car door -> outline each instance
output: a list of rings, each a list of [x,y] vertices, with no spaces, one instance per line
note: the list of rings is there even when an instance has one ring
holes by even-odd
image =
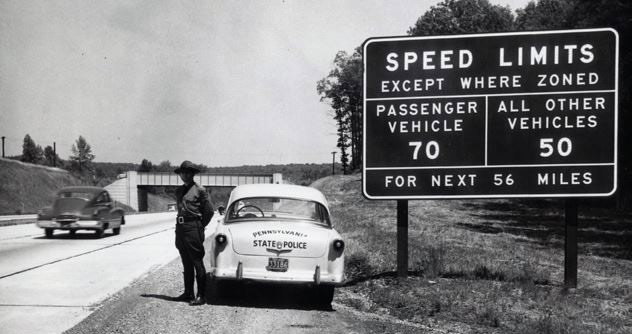
[[[101,192],[96,199],[95,204],[96,207],[99,212],[98,217],[102,220],[108,222],[112,222],[113,218],[111,213],[112,205],[109,196],[107,192]]]

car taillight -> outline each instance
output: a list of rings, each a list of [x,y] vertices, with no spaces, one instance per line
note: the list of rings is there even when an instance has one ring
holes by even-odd
[[[222,245],[226,243],[227,242],[227,238],[226,235],[219,233],[215,238],[215,240],[218,245]]]
[[[344,250],[344,245],[345,247],[344,241],[339,239],[337,239],[333,241],[333,246],[336,251],[340,251]]]

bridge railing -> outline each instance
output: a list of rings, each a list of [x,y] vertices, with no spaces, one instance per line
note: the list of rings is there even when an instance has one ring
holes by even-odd
[[[248,175],[232,174],[221,174],[199,173],[194,176],[195,182],[202,186],[227,186],[232,187],[244,184],[277,183],[275,180],[275,174]],[[180,178],[177,174],[168,172],[136,172],[136,182],[137,186],[178,186],[183,184]],[[280,180],[280,175],[276,178]]]
[[[182,181],[177,174],[170,172],[143,172],[129,171],[120,175],[117,181],[105,187],[109,191],[112,198],[137,210],[146,210],[147,194],[146,190],[139,192],[139,187],[148,186],[177,186],[182,185]],[[222,174],[200,173],[195,175],[194,181],[202,186],[211,187],[233,187],[244,184],[279,183],[283,183],[282,174],[278,173],[272,174],[248,175],[242,174]]]

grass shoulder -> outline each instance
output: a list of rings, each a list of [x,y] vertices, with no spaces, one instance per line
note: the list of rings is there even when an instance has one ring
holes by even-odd
[[[615,215],[608,209],[590,208],[580,212],[579,247],[579,287],[570,291],[563,288],[564,252],[563,248],[564,232],[563,202],[554,200],[532,201],[508,200],[444,201],[410,201],[409,206],[409,279],[396,279],[396,201],[368,201],[361,194],[361,180],[359,175],[329,177],[314,183],[328,198],[336,228],[346,240],[346,266],[348,283],[339,290],[335,300],[364,312],[387,314],[396,318],[452,332],[579,333],[626,333],[632,331],[632,227],[629,215]]]

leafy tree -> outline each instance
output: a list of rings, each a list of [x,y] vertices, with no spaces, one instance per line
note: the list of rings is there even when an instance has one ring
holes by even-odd
[[[44,159],[47,165],[52,166],[56,166],[60,161],[59,157],[54,150],[50,145],[49,145],[44,148]]]
[[[160,162],[160,163],[157,167],[156,165],[156,170],[160,172],[172,172],[174,169],[174,167],[172,167],[170,161],[168,160],[167,160]]]
[[[70,157],[71,167],[72,169],[80,172],[92,170],[92,162],[96,156],[92,152],[91,147],[83,137],[79,135],[79,137],[73,145],[71,149],[72,153]]]
[[[541,0],[536,3],[532,1],[527,4],[524,9],[518,9],[517,11],[516,26],[518,30],[532,30],[555,29],[562,29],[571,28],[574,22],[569,22],[571,12],[573,8],[573,5],[570,0]]]
[[[140,165],[137,170],[139,172],[149,172],[153,170],[154,168],[152,162],[146,159],[143,159]]]
[[[98,180],[99,178],[99,180],[104,178],[108,176],[106,175],[105,171],[102,168],[98,167],[95,170],[95,175]]]
[[[38,163],[42,161],[44,154],[41,146],[37,145],[36,144],[29,134],[26,134],[23,141],[23,149],[22,154],[21,161],[29,163]]]
[[[338,139],[337,147],[341,149],[341,161],[345,174],[349,162],[347,148],[351,148],[351,170],[361,167],[362,151],[362,73],[363,69],[361,48],[357,48],[353,54],[349,55],[343,51],[339,51],[334,60],[334,68],[327,77],[320,80],[317,84],[317,89],[322,101],[328,101],[332,108],[337,125]]]
[[[341,151],[341,162],[345,174],[348,166],[352,170],[358,168],[362,165],[362,77],[363,69],[361,48],[357,48],[353,54],[349,55],[343,51],[339,51],[334,60],[334,68],[330,72],[328,76],[317,82],[317,89],[322,101],[328,101],[333,110],[333,117],[336,121],[338,138],[337,146]],[[446,0],[433,7],[418,19],[415,25],[408,30],[409,35],[449,34],[512,30],[514,17],[509,8],[490,4],[488,0]],[[349,160],[348,148],[351,148],[351,159]]]
[[[414,26],[409,28],[408,34],[412,36],[458,34],[469,33],[492,32],[505,31],[512,30],[514,17],[509,8],[490,4],[488,0],[446,0],[432,7],[418,19]]]

